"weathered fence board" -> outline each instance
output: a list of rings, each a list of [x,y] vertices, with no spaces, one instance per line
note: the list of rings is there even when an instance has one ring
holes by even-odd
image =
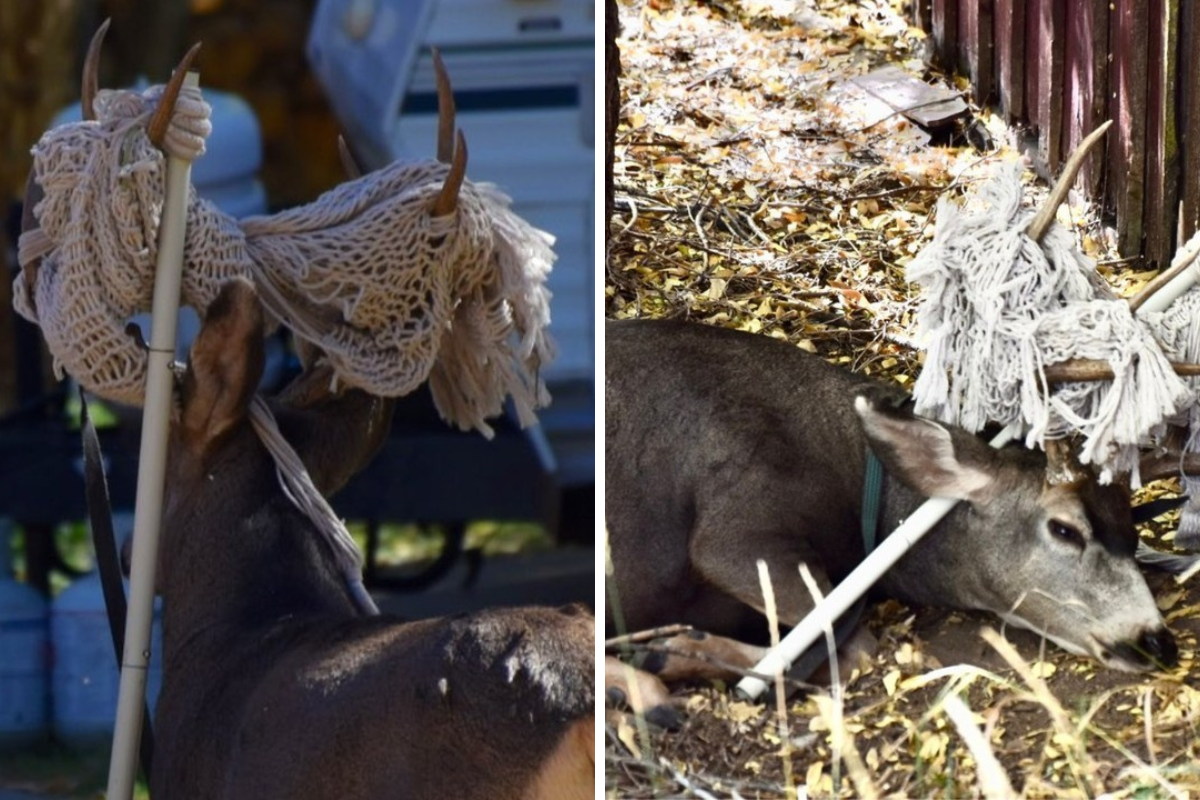
[[[1176,217],[1178,154],[1175,125],[1175,80],[1176,60],[1172,46],[1178,15],[1178,0],[1149,0],[1147,66],[1146,128],[1146,184],[1144,213],[1145,255],[1149,261],[1161,264],[1169,263],[1173,250],[1173,226],[1171,218]]]
[[[1180,136],[1183,148],[1180,226],[1181,242],[1190,238],[1200,227],[1200,12],[1194,2],[1184,2],[1181,8],[1181,28],[1178,44],[1180,58],[1177,72],[1180,80],[1180,109],[1182,120]]]
[[[931,27],[933,36],[937,45],[938,61],[944,66],[953,67],[957,65],[958,41],[958,20],[959,0],[931,0]]]
[[[994,94],[995,73],[994,68],[994,0],[978,0],[960,7],[958,17],[958,34],[960,45],[960,66],[970,78],[977,97],[982,102],[987,102]]]
[[[1060,146],[1060,155],[1064,158],[1089,134],[1106,120],[1108,77],[1107,53],[1108,49],[1108,0],[1077,0],[1068,4],[1066,10],[1066,41],[1063,139]],[[1101,190],[1102,158],[1092,157],[1085,162],[1078,183],[1091,197],[1098,197]]]
[[[1062,81],[1065,51],[1065,38],[1062,34],[1065,0],[1029,0],[1026,24],[1028,33],[1027,58],[1038,66],[1027,73],[1026,90],[1030,116],[1038,131],[1039,151],[1047,168],[1052,171],[1057,170],[1060,161],[1062,120]]]
[[[1025,63],[1026,45],[1025,24],[1026,0],[996,0],[995,25],[996,46],[995,50],[998,91],[1000,104],[1006,114],[1014,118],[1021,118],[1025,112]]]
[[[1138,254],[1142,249],[1143,215],[1146,170],[1145,151],[1147,69],[1148,6],[1144,0],[1113,0],[1112,65],[1109,115],[1115,122],[1113,134],[1109,136],[1109,196],[1115,207],[1120,253],[1125,257]]]

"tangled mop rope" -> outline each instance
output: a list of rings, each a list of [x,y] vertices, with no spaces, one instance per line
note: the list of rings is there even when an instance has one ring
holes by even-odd
[[[1078,460],[1098,466],[1105,482],[1116,473],[1131,473],[1136,483],[1140,443],[1167,418],[1195,402],[1192,390],[1174,371],[1147,321],[1135,317],[1127,303],[1115,297],[1091,261],[1076,249],[1070,236],[1047,217],[1031,230],[1032,213],[1022,209],[1019,170],[1014,166],[998,171],[966,209],[941,201],[934,239],[909,266],[908,277],[924,289],[917,322],[927,338],[927,360],[913,390],[918,410],[977,431],[990,421],[1019,425],[1030,447],[1077,432],[1084,437]],[[1075,359],[1106,361],[1114,376],[1111,381],[1070,382],[1051,387],[1045,368]]]
[[[501,413],[506,395],[511,395],[523,425],[549,400],[538,371],[553,357],[545,281],[554,257],[551,237],[512,213],[509,199],[492,186],[464,180],[466,149],[460,132],[456,145],[447,134],[439,146],[439,161],[392,165],[336,187],[310,204],[274,215],[235,220],[189,190],[182,301],[202,314],[223,283],[238,275],[255,283],[273,325],[282,324],[326,354],[340,381],[380,396],[403,396],[428,378],[439,413],[452,424],[492,434],[485,418]],[[210,127],[208,106],[197,89],[183,89],[175,103],[161,103],[165,90],[89,92],[85,78],[85,114],[94,108],[96,119],[50,129],[35,146],[33,179],[45,196],[34,208],[37,226],[21,234],[19,258],[24,271],[14,286],[14,305],[20,314],[41,327],[60,377],[65,370],[89,390],[109,399],[141,405],[147,363],[146,352],[124,329],[130,316],[150,309],[164,191],[165,155],[152,139],[155,121],[162,119],[161,148],[190,160],[202,155]],[[439,61],[439,97],[450,93]]]

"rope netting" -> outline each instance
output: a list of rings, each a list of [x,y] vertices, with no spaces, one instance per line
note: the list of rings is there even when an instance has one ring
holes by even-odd
[[[553,357],[546,278],[553,260],[552,237],[514,214],[509,199],[493,186],[463,181],[455,210],[440,217],[430,212],[451,167],[436,161],[393,164],[330,190],[310,204],[271,215],[235,220],[189,189],[182,300],[202,315],[222,284],[238,275],[254,281],[272,326],[285,325],[297,336],[323,350],[341,381],[380,396],[403,396],[428,378],[439,413],[452,424],[492,434],[485,419],[501,413],[506,396],[512,397],[522,424],[533,422],[535,409],[549,401],[538,371]],[[140,406],[147,363],[146,352],[124,330],[131,315],[150,310],[165,178],[165,156],[146,136],[145,123],[159,102],[162,86],[143,91],[100,91],[95,100],[96,121],[62,125],[47,132],[33,149],[35,178],[45,195],[34,211],[40,228],[22,234],[19,258],[24,269],[13,290],[17,312],[41,327],[60,377],[66,372],[101,397]],[[169,153],[193,160],[203,154],[211,110],[198,90],[184,87],[162,146]]]
[[[1174,373],[1167,355],[1157,341],[1153,319],[1135,317],[1127,303],[1116,298],[1091,261],[1076,249],[1068,231],[1052,224],[1039,244],[1025,233],[1033,213],[1022,208],[1019,167],[1001,167],[962,208],[944,200],[939,204],[934,239],[908,267],[908,277],[923,288],[917,321],[927,347],[926,363],[913,389],[918,411],[978,432],[989,422],[1018,425],[1029,447],[1076,432],[1082,436],[1079,461],[1096,465],[1104,482],[1126,471],[1137,486],[1139,446],[1169,418],[1196,404],[1192,388]],[[1115,376],[1111,381],[1068,382],[1050,386],[1046,379],[1046,367],[1076,358],[1107,361]]]
[[[1195,324],[1200,318],[1200,286],[1193,286],[1162,312],[1144,312],[1140,315],[1154,330],[1163,349],[1173,360],[1189,363],[1200,363],[1200,325]],[[1180,479],[1188,500],[1182,509],[1175,539],[1176,546],[1188,550],[1200,550],[1200,477],[1184,474],[1180,464]],[[1181,455],[1200,452],[1200,403],[1192,403],[1179,415],[1169,422],[1185,426],[1190,433],[1182,449]],[[1196,397],[1200,397],[1200,379],[1192,377],[1185,379]],[[1194,238],[1186,247],[1195,247],[1200,241],[1200,236]]]

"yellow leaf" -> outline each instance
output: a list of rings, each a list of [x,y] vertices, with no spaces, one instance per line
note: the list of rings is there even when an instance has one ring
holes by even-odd
[[[814,794],[818,791],[823,771],[823,761],[817,760],[809,765],[806,776],[806,786],[808,787],[810,795]]]
[[[902,673],[898,669],[893,669],[886,674],[883,678],[883,683],[888,696],[893,696]]]
[[[736,701],[729,704],[727,711],[730,719],[737,722],[742,723],[758,717],[763,713],[765,706],[758,704]]]
[[[1044,661],[1038,661],[1031,664],[1031,670],[1035,676],[1045,679],[1050,677],[1055,673],[1057,668],[1053,663]]]
[[[924,760],[933,760],[944,752],[947,742],[948,737],[944,734],[934,733],[929,733],[923,739],[921,743],[919,757]]]
[[[1186,592],[1182,590],[1165,593],[1158,597],[1156,601],[1159,609],[1164,612],[1169,610],[1173,607],[1185,596]]]
[[[714,300],[719,300],[724,296],[727,283],[725,279],[712,277],[709,282],[709,288],[703,294],[704,297]]]
[[[629,715],[621,714],[618,721],[617,730],[618,738],[634,758],[641,760],[642,756],[636,741],[636,733],[634,728],[629,722]]]

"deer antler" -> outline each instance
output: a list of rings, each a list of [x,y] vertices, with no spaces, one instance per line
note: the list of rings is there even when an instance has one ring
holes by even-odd
[[[157,107],[147,126],[147,135],[151,142],[160,149],[172,117],[184,80],[193,60],[201,47],[201,43],[197,42],[188,52],[179,63],[164,90]]]
[[[457,132],[456,144],[450,169],[432,211],[434,216],[444,216],[454,211],[457,206],[458,195],[464,180],[468,154],[464,135],[461,130]]]
[[[1027,235],[1038,241],[1043,237],[1059,207],[1064,200],[1087,155],[1112,124],[1111,119],[1101,125],[1082,141],[1069,158],[1046,203],[1027,227]],[[1051,384],[1066,382],[1111,380],[1114,376],[1110,366],[1102,361],[1075,359],[1046,367],[1046,381]],[[1130,309],[1135,312],[1152,294],[1168,282],[1178,272],[1188,267],[1196,257],[1200,250],[1194,250],[1183,254],[1171,268],[1155,278],[1136,296],[1129,301]],[[1200,375],[1200,365],[1172,361],[1172,367],[1176,374],[1182,376]]]
[[[439,116],[437,138],[437,160],[443,163],[450,163],[454,154],[455,146],[454,138],[456,109],[452,88],[440,52],[437,48],[430,48],[436,77]]]
[[[1068,160],[1060,177],[1052,189],[1047,201],[1027,227],[1026,232],[1029,237],[1039,242],[1048,229],[1056,214],[1058,208],[1065,199],[1089,151],[1099,140],[1113,123],[1109,120],[1102,124],[1086,137],[1072,153]]]
[[[450,163],[450,169],[432,211],[433,216],[444,216],[456,210],[458,195],[464,179],[468,155],[464,136],[460,130],[456,132],[455,123],[455,104],[451,84],[439,51],[433,47],[432,56],[436,76],[439,112],[437,147],[437,158],[441,163]]]
[[[432,48],[432,56],[436,77],[439,114],[437,145],[437,160],[452,165],[432,210],[433,216],[444,216],[456,210],[458,195],[465,177],[467,150],[463,133],[455,128],[455,105],[452,88],[438,48]]]
[[[96,121],[94,101],[99,89],[99,62],[103,41],[112,19],[108,17],[99,27],[93,36],[88,48],[84,63],[81,84],[81,108],[82,118],[86,121]]]
[[[358,164],[349,148],[343,136],[339,134],[337,142],[339,157],[343,167],[350,179],[354,180],[360,178],[363,173],[361,168]]]
[[[1045,450],[1047,459],[1046,482],[1050,485],[1067,485],[1081,481],[1086,478],[1085,468],[1078,461],[1075,444],[1072,439],[1049,439],[1045,441]]]

